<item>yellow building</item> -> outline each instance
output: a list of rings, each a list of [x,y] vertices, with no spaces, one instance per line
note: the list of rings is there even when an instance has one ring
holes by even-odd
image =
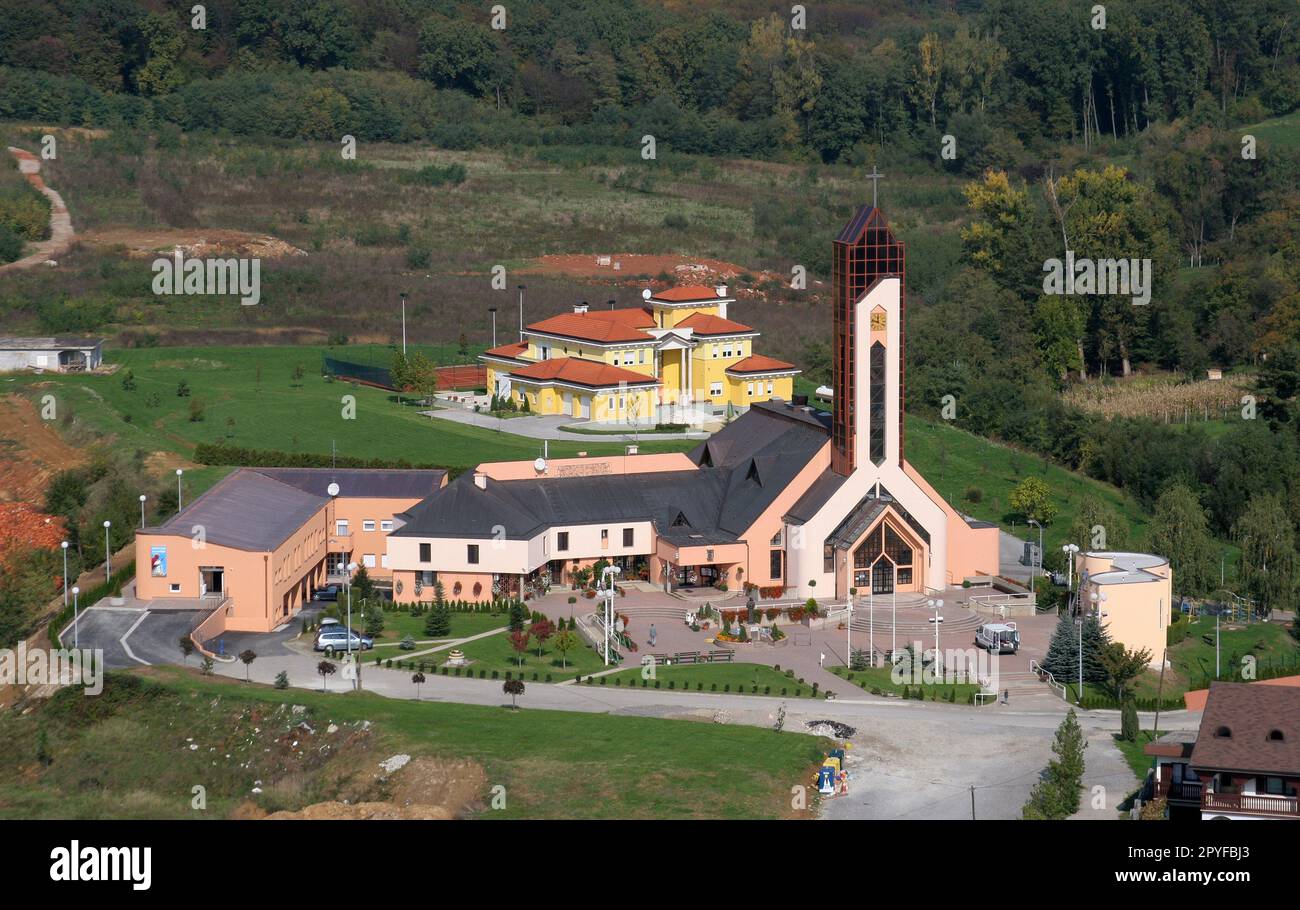
[[[714,415],[742,412],[754,403],[791,398],[796,368],[791,364],[754,353],[753,344],[760,334],[750,327],[727,318],[727,305],[734,302],[724,286],[714,288],[696,285],[671,288],[657,293],[645,290],[643,307],[592,311],[583,303],[570,312],[526,325],[520,341],[494,348],[481,356],[487,367],[487,384],[490,394],[510,398],[533,413],[563,415],[599,421],[656,422],[666,408],[683,408]]]

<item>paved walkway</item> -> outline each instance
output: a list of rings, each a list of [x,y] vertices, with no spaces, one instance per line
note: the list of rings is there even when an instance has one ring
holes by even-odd
[[[677,439],[706,439],[710,434],[706,432],[676,433],[656,433],[640,432],[587,434],[562,431],[559,427],[580,422],[568,417],[555,415],[541,416],[521,416],[502,418],[453,407],[447,407],[436,410],[419,412],[423,415],[460,424],[473,426],[540,440],[560,440],[582,444],[585,440],[593,444],[604,442],[620,442],[633,443]]]
[[[17,160],[20,172],[25,175],[29,183],[46,197],[51,204],[50,223],[50,238],[32,244],[30,254],[6,265],[0,265],[0,274],[31,268],[61,255],[71,247],[75,236],[69,212],[59,193],[48,187],[40,176],[41,165],[38,156],[20,148],[8,147],[9,153]]]

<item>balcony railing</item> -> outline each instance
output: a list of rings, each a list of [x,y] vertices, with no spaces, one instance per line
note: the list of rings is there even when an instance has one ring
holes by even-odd
[[[1160,781],[1156,789],[1156,796],[1175,801],[1180,801],[1200,804],[1202,800],[1203,782],[1180,782],[1176,783],[1167,778]]]
[[[1251,794],[1219,793],[1206,791],[1203,795],[1201,803],[1202,809],[1206,811],[1220,811],[1273,817],[1300,818],[1300,799],[1294,797]]]

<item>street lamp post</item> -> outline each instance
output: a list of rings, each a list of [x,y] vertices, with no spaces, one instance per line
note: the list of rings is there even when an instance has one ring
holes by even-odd
[[[615,565],[608,565],[603,569],[600,583],[598,587],[605,603],[604,640],[604,650],[603,659],[606,666],[610,664],[610,639],[613,623],[613,610],[614,586],[611,578],[620,574],[622,569]]]
[[[517,286],[518,293],[519,319],[519,340],[521,343],[524,339],[524,314],[523,293],[526,286],[522,284]]]
[[[68,579],[67,556],[69,545],[69,541],[65,540],[61,542],[61,547],[63,554],[63,587],[62,585],[64,607],[66,608],[68,601]]]
[[[1078,697],[1077,701],[1081,704],[1083,689],[1083,666],[1082,643],[1084,635],[1085,619],[1082,609],[1079,616],[1078,651]],[[1095,589],[1089,594],[1089,600],[1093,605],[1094,612],[1100,621],[1101,606],[1107,599],[1107,593],[1099,592]]]
[[[140,528],[143,529],[145,525],[145,503],[147,498],[146,494],[141,493],[139,497],[141,512]]]
[[[405,359],[407,352],[406,327],[406,302],[407,296],[406,292],[400,292],[402,329],[402,354]]]
[[[934,656],[936,663],[940,661],[940,645],[939,628],[941,617],[940,612],[944,603],[942,599],[929,599],[928,606],[935,611],[934,622],[935,641]]]
[[[183,509],[182,494],[182,481],[183,469],[177,467],[176,472],[177,479],[178,501],[177,508],[178,512]]]
[[[1075,557],[1080,548],[1076,545],[1070,543],[1062,546],[1062,551],[1066,554],[1067,566],[1067,608],[1069,610],[1073,596],[1072,580]]]
[[[74,632],[74,649],[79,647],[78,604],[79,586],[73,586],[72,591],[73,596],[74,618],[73,628]]]
[[[110,536],[111,520],[104,520],[103,525],[105,536],[105,546],[106,560],[105,564],[106,578],[106,582],[111,581],[111,563]]]
[[[492,331],[492,344],[493,348],[497,347],[497,320],[496,316],[497,312],[497,307],[490,307],[489,311],[491,315]]]
[[[351,665],[352,661],[352,618],[351,587],[352,573],[357,569],[357,564],[355,562],[347,564],[347,573],[345,580],[347,611],[347,628],[346,651],[348,664]]]
[[[1037,553],[1038,559],[1037,575],[1042,575],[1043,545],[1043,528],[1040,522],[1032,518],[1027,520],[1029,524],[1037,527],[1039,532],[1039,544]]]

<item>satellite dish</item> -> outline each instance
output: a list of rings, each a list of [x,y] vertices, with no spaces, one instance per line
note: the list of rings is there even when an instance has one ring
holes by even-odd
[[[539,473],[545,473],[547,466],[546,458],[539,457],[535,460],[534,465],[535,471]]]
[[[332,498],[338,495],[340,491],[339,485],[335,482],[331,482],[327,488],[327,492]]]
[[[642,293],[643,299],[648,300],[652,297],[652,292],[649,288],[645,288]]]

